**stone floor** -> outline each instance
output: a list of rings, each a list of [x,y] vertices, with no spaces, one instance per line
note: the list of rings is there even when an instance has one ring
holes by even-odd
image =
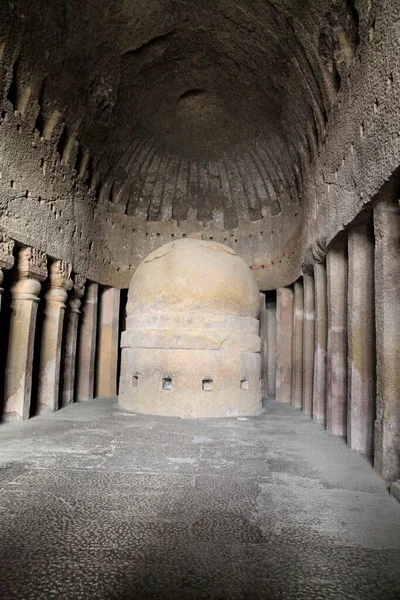
[[[400,599],[400,506],[365,460],[293,408],[269,402],[262,416],[252,419],[189,421],[134,415],[119,411],[115,400],[100,400],[72,406],[54,415],[38,417],[22,424],[5,424],[0,427],[0,598],[36,599],[50,598],[159,599],[332,599]]]

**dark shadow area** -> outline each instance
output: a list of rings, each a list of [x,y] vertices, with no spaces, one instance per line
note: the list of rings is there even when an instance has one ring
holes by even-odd
[[[117,395],[119,391],[119,384],[121,365],[121,335],[126,329],[126,308],[128,297],[128,289],[121,289],[120,303],[119,324],[119,335],[118,354],[117,377]]]
[[[14,270],[9,271],[3,270],[4,280],[0,286],[5,290],[0,298],[1,306],[0,331],[0,339],[4,341],[0,346],[0,419],[4,415],[5,399],[5,385],[6,367],[8,343],[10,332],[11,302],[11,294],[10,290],[14,274]]]
[[[108,287],[99,285],[98,287],[97,308],[97,317],[96,338],[95,359],[94,382],[94,398],[99,396],[97,375],[100,362],[100,342],[101,319],[101,315],[103,296],[103,291]]]
[[[41,347],[42,343],[42,336],[44,319],[45,315],[44,314],[46,303],[45,297],[50,285],[48,278],[42,285],[40,300],[37,307],[37,312],[34,343],[34,348],[32,368],[32,386],[30,410],[29,414],[30,418],[36,415],[38,410],[39,398],[40,370]]]
[[[63,400],[63,394],[65,382],[65,360],[66,354],[67,334],[68,326],[70,315],[70,310],[69,299],[67,299],[66,304],[65,313],[64,311],[63,329],[61,349],[60,375],[59,382],[58,410],[62,408]]]

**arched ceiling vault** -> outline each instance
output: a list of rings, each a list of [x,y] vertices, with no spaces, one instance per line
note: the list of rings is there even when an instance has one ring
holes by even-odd
[[[236,226],[241,221],[261,219],[263,215],[294,211],[300,200],[302,180],[324,137],[330,109],[355,54],[358,42],[358,16],[354,0],[116,0],[52,0],[21,0],[2,7],[2,37],[10,50],[7,69],[11,71],[17,97],[27,86],[39,107],[34,126],[52,134],[57,119],[60,153],[74,141],[77,147],[76,168],[113,203],[119,203],[125,212],[145,220],[186,219],[190,213],[202,221],[211,221],[216,213],[222,214],[227,230]]]

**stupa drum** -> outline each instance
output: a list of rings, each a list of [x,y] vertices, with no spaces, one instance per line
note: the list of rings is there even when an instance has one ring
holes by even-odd
[[[205,417],[223,417],[253,414],[261,410],[261,369],[259,323],[259,290],[249,266],[231,249],[219,243],[190,239],[183,239],[165,245],[149,255],[138,268],[130,284],[128,297],[126,330],[122,335],[122,356],[119,403],[122,408],[142,413],[190,418]]]

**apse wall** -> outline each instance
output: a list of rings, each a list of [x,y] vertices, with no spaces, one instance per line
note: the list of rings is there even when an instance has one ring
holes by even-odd
[[[149,77],[170,56],[179,62],[188,40],[176,25],[187,24],[187,13],[172,14],[166,3],[158,2],[155,12],[142,11],[141,29],[134,41],[120,25],[137,17],[125,2],[116,10],[91,2],[67,11],[56,1],[42,15],[41,2],[4,3],[1,7],[0,48],[2,110],[0,120],[1,167],[0,192],[0,226],[19,243],[31,245],[56,258],[66,260],[94,282],[126,288],[136,268],[145,255],[173,239],[194,235],[230,245],[253,269],[261,289],[273,289],[293,282],[301,272],[301,264],[313,262],[320,251],[368,203],[397,167],[400,140],[396,126],[400,81],[394,66],[400,58],[396,29],[400,14],[397,2],[389,0],[379,3],[339,0],[329,3],[307,1],[269,9],[257,1],[247,13],[243,4],[234,15],[232,2],[215,7],[226,32],[223,48],[233,65],[235,56],[227,40],[236,40],[241,53],[232,74],[240,75],[247,97],[245,109],[264,100],[268,111],[254,114],[254,122],[260,119],[264,127],[252,129],[251,151],[241,151],[217,160],[202,131],[199,157],[171,155],[170,148],[182,141],[180,152],[188,147],[186,138],[173,139],[168,151],[154,143],[141,114],[153,123],[155,113],[146,113],[146,94],[139,100],[134,88],[149,90],[148,105],[156,105],[159,97],[149,94],[159,84]],[[193,85],[179,96],[179,118],[188,126],[193,111],[200,111],[203,119],[209,118],[226,142],[220,122],[215,121],[219,106],[213,97]],[[262,52],[279,67],[262,79]],[[241,50],[245,40],[252,40],[257,65]],[[128,121],[127,100],[134,102],[134,121]],[[233,119],[240,112],[228,103],[223,108]],[[130,147],[126,142],[130,133],[142,135]],[[204,65],[218,63],[220,56],[211,53]],[[122,41],[117,53],[112,49],[115,36]],[[234,98],[238,93],[232,78],[228,82]],[[126,79],[130,68],[138,75],[131,82]],[[203,19],[209,3],[203,2],[199,17]],[[255,83],[249,79],[253,66],[259,79]],[[265,97],[255,93],[256,84],[266,93]],[[236,132],[245,140],[248,130]],[[209,161],[200,153],[211,152]]]

